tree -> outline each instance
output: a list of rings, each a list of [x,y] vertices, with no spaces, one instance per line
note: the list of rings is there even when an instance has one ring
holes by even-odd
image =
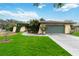
[[[52,5],[56,8],[60,8],[66,4],[64,3],[55,3]]]
[[[60,8],[66,4],[64,3],[52,3],[52,5],[56,8]],[[45,3],[33,3],[33,6],[39,7],[38,6]]]
[[[42,3],[33,3],[33,6],[38,6]]]
[[[37,33],[38,32],[40,23],[39,22],[37,19],[34,19],[30,21],[29,24],[29,29],[31,33]]]
[[[41,18],[40,17],[40,21],[45,21],[45,19]]]
[[[14,26],[16,25],[16,21],[14,20],[6,19],[8,20],[3,21],[5,20],[0,20],[0,23],[1,27],[0,25],[1,29],[5,29],[3,30],[2,30],[4,34],[2,35],[4,35],[4,39],[1,41],[7,41],[5,42],[9,41],[9,38],[8,37],[10,33],[10,31],[12,31]]]
[[[7,19],[5,24],[4,25],[3,29],[7,30],[8,31],[12,31],[14,26],[16,26],[16,21],[12,19]]]

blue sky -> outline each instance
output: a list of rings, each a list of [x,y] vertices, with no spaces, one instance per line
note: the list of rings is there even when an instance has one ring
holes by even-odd
[[[47,20],[56,20],[60,21],[63,20],[67,20],[78,21],[79,19],[79,4],[65,4],[63,7],[59,8],[55,8],[54,9],[53,4],[49,3],[50,4],[45,3],[47,4],[41,4],[37,7],[32,5],[34,4],[31,3],[0,3],[0,19],[13,19],[23,21],[29,21],[27,20],[38,18],[36,19],[43,18]]]

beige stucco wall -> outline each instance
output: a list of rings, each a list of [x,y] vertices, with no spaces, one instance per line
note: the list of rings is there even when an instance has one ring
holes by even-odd
[[[39,28],[38,34],[46,34],[46,32],[41,30],[42,25],[44,28],[45,24],[41,24]]]
[[[16,32],[16,25],[15,27],[14,25],[13,30],[12,32]]]
[[[65,34],[67,34],[71,32],[71,26],[72,25],[68,24],[63,25],[65,26]],[[39,28],[38,34],[41,34],[42,32],[43,31]],[[46,33],[46,32],[45,31],[45,33]]]
[[[20,32],[24,32],[26,29],[24,26],[20,28]]]
[[[67,34],[71,32],[71,25],[69,24],[65,24],[65,33]]]
[[[38,34],[42,34],[42,30],[39,28]]]

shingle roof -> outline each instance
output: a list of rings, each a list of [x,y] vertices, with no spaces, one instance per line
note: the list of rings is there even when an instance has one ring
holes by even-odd
[[[79,23],[75,24],[73,25],[75,26],[79,26]]]
[[[77,22],[72,22],[60,21],[40,21],[40,23],[47,24],[56,24],[54,23],[59,24],[75,24]]]

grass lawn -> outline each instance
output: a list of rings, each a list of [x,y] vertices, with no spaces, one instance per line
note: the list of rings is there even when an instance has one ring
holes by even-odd
[[[70,54],[58,45],[48,37],[46,36],[24,36],[20,34],[16,34],[18,35],[11,36],[9,37],[11,41],[12,42],[6,43],[0,43],[0,56],[68,56],[72,55]],[[4,37],[0,37],[0,41],[2,38]]]
[[[79,36],[79,32],[75,32],[73,33],[72,34],[72,35]]]

